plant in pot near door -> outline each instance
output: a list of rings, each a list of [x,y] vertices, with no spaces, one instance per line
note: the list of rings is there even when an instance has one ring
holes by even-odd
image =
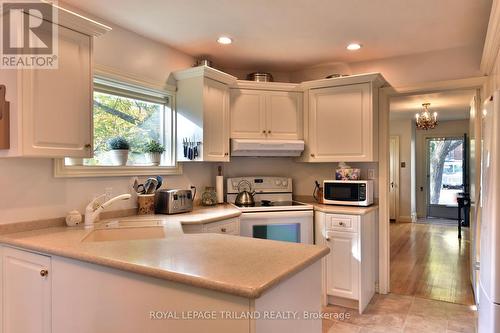
[[[113,165],[120,166],[124,166],[127,164],[130,147],[129,142],[125,138],[117,136],[119,137],[114,137],[109,139],[107,143],[110,155]]]
[[[160,164],[161,160],[161,156],[165,151],[165,147],[159,142],[155,140],[152,140],[145,145],[145,150],[146,154],[149,159],[151,164],[155,166],[161,165]]]

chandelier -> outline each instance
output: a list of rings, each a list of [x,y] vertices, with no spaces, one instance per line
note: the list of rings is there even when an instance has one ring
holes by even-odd
[[[424,110],[419,113],[416,114],[416,127],[419,129],[425,130],[432,129],[436,127],[438,123],[437,118],[437,111],[432,114],[429,110],[430,103],[423,103],[422,105],[424,109]]]

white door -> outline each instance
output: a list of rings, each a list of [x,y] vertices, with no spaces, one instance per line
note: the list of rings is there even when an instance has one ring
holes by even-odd
[[[390,136],[390,182],[389,187],[390,191],[389,193],[390,215],[390,220],[397,220],[398,216],[398,207],[399,175],[399,136]]]
[[[3,251],[2,277],[3,307],[2,313],[3,317],[2,327],[4,333],[51,333],[51,261],[50,257],[10,248],[4,246]]]
[[[337,232],[327,231],[328,240],[326,244],[331,250],[326,259],[326,291],[327,295],[342,297],[352,299],[358,299],[359,295],[359,286],[360,248],[357,233],[345,232]]]
[[[204,78],[204,111],[203,115],[204,119],[204,126],[203,157],[205,161],[220,161],[224,162],[229,161],[229,93],[226,85],[210,79]]]
[[[302,110],[301,106],[302,102],[301,94],[297,92],[286,92],[270,91],[266,97],[266,128],[269,139],[287,139],[294,140],[302,138]]]
[[[54,70],[46,69],[24,70],[22,74],[23,124],[23,151],[24,155],[51,157],[91,157],[92,153],[92,78],[91,67],[92,37],[60,26],[58,43],[59,53],[59,68]]]
[[[265,138],[267,133],[265,126],[266,119],[265,110],[265,94],[261,91],[257,90],[237,89],[231,89],[230,94],[231,131],[231,138],[250,139],[261,138]]]
[[[371,145],[373,146],[371,94],[370,83],[317,89],[310,90],[310,139],[311,156],[314,160],[327,162],[344,161],[369,161],[373,159]]]

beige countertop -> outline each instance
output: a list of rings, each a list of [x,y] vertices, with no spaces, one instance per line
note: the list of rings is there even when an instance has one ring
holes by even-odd
[[[370,206],[366,207],[352,206],[332,205],[320,204],[315,201],[312,197],[306,197],[298,196],[293,199],[301,202],[313,205],[315,211],[320,211],[320,212],[336,214],[357,215],[364,215],[373,211],[378,210],[378,204],[374,204]]]
[[[161,239],[85,242],[80,241],[91,231],[78,227],[59,226],[0,235],[0,243],[6,244],[43,253],[71,258],[154,277],[249,298],[258,298],[267,290],[286,278],[295,274],[329,253],[328,247],[281,242],[218,234],[183,234],[182,224],[194,224],[207,223],[239,216],[242,212],[230,205],[219,205],[213,208],[197,208],[191,213],[172,215],[158,215],[137,217],[145,221],[153,219],[162,221],[166,237]]]

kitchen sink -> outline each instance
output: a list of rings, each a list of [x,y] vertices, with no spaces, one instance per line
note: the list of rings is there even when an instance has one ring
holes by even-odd
[[[154,239],[166,238],[166,233],[161,220],[128,219],[130,220],[122,219],[124,220],[117,220],[104,223],[100,225],[95,229],[89,232],[82,240],[82,242],[120,241],[127,240]]]

